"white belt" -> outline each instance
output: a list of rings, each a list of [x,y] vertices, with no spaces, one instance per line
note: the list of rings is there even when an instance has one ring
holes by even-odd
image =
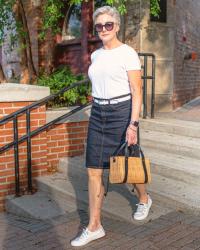
[[[117,104],[117,103],[125,101],[131,99],[131,98],[130,94],[129,96],[127,96],[115,99],[107,100],[99,100],[95,98],[93,99],[95,103],[97,103],[101,105],[112,104]]]

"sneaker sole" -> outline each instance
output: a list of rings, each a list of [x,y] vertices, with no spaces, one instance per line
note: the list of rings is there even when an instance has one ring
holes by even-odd
[[[71,246],[75,247],[79,247],[84,246],[93,241],[104,237],[106,235],[104,232],[104,234],[97,236],[92,239],[89,240],[83,244],[79,245],[73,244],[71,242]]]

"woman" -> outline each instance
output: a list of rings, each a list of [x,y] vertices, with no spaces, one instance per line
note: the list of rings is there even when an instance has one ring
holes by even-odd
[[[102,177],[103,169],[109,168],[109,158],[123,142],[127,141],[129,145],[137,143],[137,130],[139,122],[139,114],[141,109],[142,97],[141,65],[137,54],[134,49],[119,41],[117,37],[120,27],[120,16],[116,9],[109,6],[105,6],[96,10],[93,16],[95,27],[99,37],[102,41],[103,47],[93,52],[91,56],[91,64],[88,71],[89,77],[92,83],[92,89],[93,103],[89,123],[86,156],[86,165],[88,173],[89,201],[90,216],[88,225],[77,238],[71,241],[71,246],[82,246],[94,240],[105,236],[105,232],[101,224],[101,210],[104,193],[104,189]],[[138,184],[134,186],[138,195],[139,203],[136,211],[132,217],[136,220],[142,220],[146,218],[152,203],[150,196],[145,192],[145,185]]]

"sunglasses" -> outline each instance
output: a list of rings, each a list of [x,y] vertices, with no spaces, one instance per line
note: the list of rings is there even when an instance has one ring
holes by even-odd
[[[113,30],[114,24],[114,22],[106,22],[104,25],[100,23],[95,24],[95,30],[98,32],[102,32],[103,31],[103,27],[105,27],[106,30],[109,31]]]

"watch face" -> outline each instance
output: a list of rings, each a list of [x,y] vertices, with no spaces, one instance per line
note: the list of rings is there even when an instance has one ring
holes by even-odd
[[[136,127],[138,127],[139,123],[140,122],[135,121],[131,121],[131,124]]]

